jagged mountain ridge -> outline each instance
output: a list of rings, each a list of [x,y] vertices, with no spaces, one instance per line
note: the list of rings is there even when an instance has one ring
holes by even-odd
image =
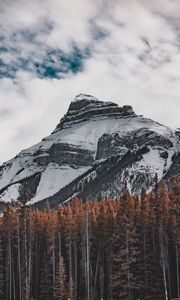
[[[116,104],[112,102],[100,101],[94,97],[89,95],[79,94],[71,103],[67,112],[53,132],[39,143],[27,149],[22,151],[14,158],[4,163],[0,168],[0,201],[3,202],[20,199],[33,203],[43,204],[45,199],[49,198],[50,204],[57,205],[58,203],[66,201],[75,195],[81,195],[86,198],[95,197],[100,197],[103,195],[115,195],[121,192],[126,180],[130,191],[139,193],[143,186],[149,189],[152,187],[156,172],[159,179],[165,176],[176,175],[179,171],[180,162],[179,147],[179,136],[175,131],[152,120],[141,116],[136,115],[131,106],[127,105],[120,107]]]

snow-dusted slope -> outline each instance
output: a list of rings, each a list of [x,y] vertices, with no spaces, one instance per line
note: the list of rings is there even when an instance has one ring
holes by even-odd
[[[76,194],[84,189],[84,182],[87,182],[86,176],[92,180],[91,175],[91,171],[96,173],[95,169],[103,164],[107,160],[112,157],[116,157],[122,160],[129,150],[134,153],[146,146],[148,151],[142,155],[141,159],[136,160],[119,173],[119,178],[123,181],[133,177],[133,180],[129,180],[129,185],[132,191],[137,191],[142,187],[135,184],[140,173],[144,174],[148,172],[148,178],[147,187],[150,187],[152,180],[156,172],[161,179],[171,166],[173,155],[177,152],[178,137],[173,130],[154,121],[135,114],[131,106],[118,107],[116,103],[100,101],[91,96],[80,94],[71,103],[67,113],[61,120],[52,134],[46,137],[39,143],[27,149],[20,152],[16,157],[9,161],[4,163],[0,168],[0,200],[5,201],[20,198],[25,197],[33,203],[48,198],[52,198],[62,190],[63,195],[63,201],[70,196],[72,191],[76,190]],[[97,177],[93,174],[93,181]],[[102,188],[106,191],[106,186]],[[68,193],[66,190],[69,185]]]

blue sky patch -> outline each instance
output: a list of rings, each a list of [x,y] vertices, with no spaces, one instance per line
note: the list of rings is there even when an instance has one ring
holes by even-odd
[[[57,79],[63,78],[65,74],[70,73],[75,74],[83,70],[83,66],[84,60],[90,57],[90,49],[86,48],[82,50],[77,47],[78,46],[73,46],[71,52],[67,54],[59,49],[47,49],[42,57],[37,58],[32,56],[32,57],[25,58],[21,57],[21,53],[18,53],[17,49],[10,49],[8,52],[7,48],[2,46],[0,49],[0,58],[2,53],[9,52],[14,59],[13,62],[5,63],[1,57],[0,60],[0,78],[7,77],[16,78],[16,71],[27,71],[37,75],[37,77],[42,78],[59,78]]]

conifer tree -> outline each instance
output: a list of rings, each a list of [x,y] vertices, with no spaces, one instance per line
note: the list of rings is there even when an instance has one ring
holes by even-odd
[[[81,200],[77,199],[67,204],[63,204],[57,209],[52,209],[47,205],[42,211],[17,204],[8,204],[5,208],[4,213],[0,218],[0,299],[7,300],[23,300],[27,299],[54,300],[58,299],[67,300],[101,299],[156,300],[162,300],[180,297],[180,285],[179,281],[180,271],[180,178],[174,177],[168,185],[163,182],[157,183],[155,192],[147,193],[144,189],[140,197],[130,195],[126,187],[123,195],[119,198],[109,199],[98,201],[90,201],[85,205]]]
[[[4,245],[3,240],[3,222],[4,221],[0,220],[0,299],[4,299],[5,298],[4,291],[5,287],[4,272],[4,253],[3,249]]]
[[[51,300],[52,298],[52,280],[51,275],[49,271],[49,266],[47,258],[44,254],[41,266],[40,273],[41,277],[40,278],[40,300]]]
[[[5,229],[6,243],[5,248],[6,253],[5,270],[5,277],[6,287],[5,296],[7,300],[13,300],[13,254],[12,235],[13,227],[12,223],[13,215],[13,209],[12,205],[8,204],[4,212],[4,219]]]
[[[64,260],[62,256],[61,255],[56,272],[55,282],[54,295],[54,299],[57,300],[65,300],[68,298],[73,300],[73,298],[71,298],[73,294],[73,289],[72,285],[71,287],[67,285],[67,278],[66,269],[64,264]],[[67,288],[69,287],[70,289]]]

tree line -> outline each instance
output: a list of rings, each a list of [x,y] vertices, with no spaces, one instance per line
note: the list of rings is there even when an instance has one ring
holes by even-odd
[[[131,195],[126,187],[120,197],[98,201],[89,200],[86,204],[79,198],[53,209],[49,207],[48,203],[42,211],[28,207],[19,203],[13,204],[7,204],[0,219],[0,299],[7,300],[28,300],[32,299],[45,300],[97,300],[101,299],[112,300],[120,299],[125,300],[166,300],[180,296],[180,178],[174,176],[168,184],[162,181],[157,185],[154,192],[148,193],[143,189],[141,196]]]

